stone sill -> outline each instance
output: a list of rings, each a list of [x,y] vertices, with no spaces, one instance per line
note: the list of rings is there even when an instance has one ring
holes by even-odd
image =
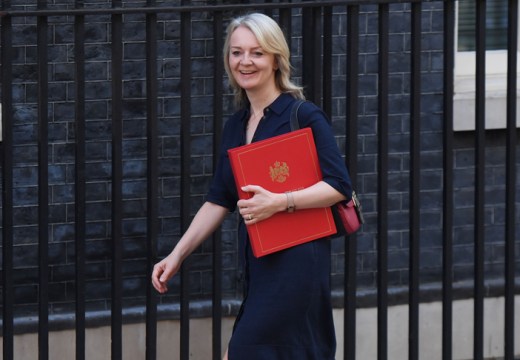
[[[61,331],[75,328],[75,313],[66,313],[49,315],[49,331]],[[428,303],[442,300],[442,283],[432,283],[421,285],[419,294],[421,303]],[[38,331],[38,315],[19,317],[14,319],[14,334],[34,333]],[[99,311],[90,311],[86,313],[86,324],[87,328],[110,326],[111,316],[110,310],[103,310]],[[190,302],[190,318],[210,318],[212,314],[212,304],[209,299]],[[356,304],[357,308],[375,308],[377,304],[377,289],[364,289],[357,292]],[[142,323],[146,321],[146,308],[142,306],[123,308],[123,324]],[[180,303],[158,305],[157,312],[157,320],[176,320],[180,318]],[[390,287],[388,291],[388,306],[408,304],[408,287]],[[452,291],[454,300],[469,299],[473,297],[473,281],[454,283]],[[485,297],[497,297],[504,296],[504,280],[486,280],[485,289]],[[237,299],[224,299],[221,305],[222,317],[236,316],[240,307],[241,300]],[[344,300],[343,292],[333,290],[332,297],[333,307],[339,309],[343,308]],[[516,277],[515,282],[515,294],[520,294],[520,277]],[[2,323],[0,319],[0,337],[2,334]]]

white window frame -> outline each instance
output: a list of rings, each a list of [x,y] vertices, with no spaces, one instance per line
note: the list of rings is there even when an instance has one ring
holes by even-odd
[[[454,81],[454,131],[470,131],[475,130],[475,97],[476,65],[476,51],[458,51],[458,0],[456,10],[455,29],[454,33],[455,39],[455,58]],[[507,123],[506,119],[507,101],[507,50],[487,50],[486,55],[486,90],[485,123],[486,129],[505,129]],[[520,127],[520,118],[518,114],[520,107],[520,92],[517,88],[517,128]],[[520,74],[520,51],[517,57],[517,79]]]

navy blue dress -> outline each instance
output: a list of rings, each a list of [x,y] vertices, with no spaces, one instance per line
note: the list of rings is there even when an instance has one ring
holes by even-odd
[[[228,350],[229,360],[329,360],[335,358],[336,344],[332,313],[330,281],[330,241],[327,237],[259,258],[253,256],[244,222],[240,221],[238,230],[240,254],[243,254],[243,263],[245,270],[245,297],[233,331]],[[351,182],[325,114],[314,104],[307,102],[300,107],[298,115],[300,126],[312,128],[324,181],[348,197],[352,196]],[[227,122],[224,129],[219,162],[206,200],[235,211],[238,197],[227,153],[228,149],[245,144],[245,132],[249,115],[248,110],[241,110],[233,115]],[[254,135],[253,142],[290,132],[290,109],[295,100],[290,94],[282,94],[266,109]]]

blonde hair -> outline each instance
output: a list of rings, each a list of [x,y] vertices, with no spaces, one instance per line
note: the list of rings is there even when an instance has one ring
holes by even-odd
[[[244,89],[241,88],[235,80],[229,67],[230,45],[229,41],[232,34],[238,27],[243,26],[250,30],[255,36],[261,48],[265,51],[275,56],[278,67],[275,73],[275,83],[278,89],[284,93],[289,93],[296,98],[304,99],[303,88],[297,85],[291,81],[290,51],[284,35],[280,27],[272,18],[260,13],[252,13],[247,15],[233,19],[227,28],[227,34],[223,50],[223,56],[225,69],[235,96],[235,104],[239,107],[244,106],[247,102],[247,97]]]

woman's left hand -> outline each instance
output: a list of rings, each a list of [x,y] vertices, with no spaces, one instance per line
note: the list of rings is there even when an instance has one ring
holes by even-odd
[[[239,200],[237,204],[240,213],[247,224],[252,224],[266,219],[278,212],[286,209],[286,201],[285,194],[273,193],[260,186],[254,185],[249,185],[242,187],[242,191],[252,193],[252,198]]]

